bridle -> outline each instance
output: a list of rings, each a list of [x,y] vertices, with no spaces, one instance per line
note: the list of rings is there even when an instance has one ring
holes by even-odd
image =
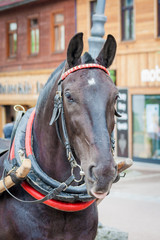
[[[70,69],[61,75],[61,76],[58,82],[58,87],[54,100],[54,106],[52,116],[50,121],[50,125],[52,125],[55,121],[56,125],[56,128],[57,134],[60,140],[64,145],[66,150],[66,155],[69,162],[71,166],[71,171],[72,175],[74,172],[74,168],[76,168],[78,167],[80,171],[80,178],[78,181],[75,177],[74,181],[79,182],[81,182],[83,178],[84,174],[85,175],[80,165],[77,163],[72,151],[68,135],[65,120],[64,111],[63,100],[62,83],[66,78],[68,76],[72,73],[79,70],[83,69],[96,68],[100,69],[104,71],[110,76],[110,74],[108,70],[103,66],[98,64],[93,64],[84,64],[76,66]],[[61,115],[61,122],[63,138],[62,137],[59,130],[58,120]],[[112,149],[113,151],[114,144],[113,139],[111,139]]]

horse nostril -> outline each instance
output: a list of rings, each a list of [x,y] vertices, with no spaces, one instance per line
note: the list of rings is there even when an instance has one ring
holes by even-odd
[[[96,181],[97,179],[94,173],[94,170],[95,166],[93,165],[89,167],[89,176],[91,181]]]

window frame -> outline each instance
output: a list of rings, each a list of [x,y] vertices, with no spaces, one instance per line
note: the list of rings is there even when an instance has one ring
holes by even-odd
[[[9,59],[13,59],[17,57],[18,47],[18,25],[17,20],[14,20],[7,22],[7,34],[6,32],[7,36],[7,56]],[[13,33],[14,35],[16,32],[17,38],[16,52],[10,55],[10,42],[9,37],[11,33],[13,37]],[[10,24],[13,24],[11,23],[16,23],[17,25],[17,29],[15,30],[10,30],[9,27],[10,29]]]
[[[157,28],[157,37],[160,38],[160,0],[157,0],[156,4],[157,8],[156,12],[157,12],[156,16]]]
[[[96,4],[96,8],[97,7],[97,0],[90,0],[89,4],[90,4],[89,8],[90,6],[90,29],[91,29],[93,25],[92,20],[93,15],[95,14],[96,13],[96,9],[95,8],[95,12],[94,14],[94,10],[93,12],[94,8],[93,4]]]
[[[135,156],[134,153],[134,133],[135,133],[134,120],[133,115],[134,117],[133,101],[133,98],[136,96],[141,96],[146,97],[144,96],[152,97],[156,95],[159,96],[159,92],[156,90],[152,91],[154,90],[152,88],[149,92],[147,88],[144,89],[140,91],[134,89],[130,91],[130,98],[131,113],[130,111],[131,118],[131,122],[132,128],[130,136],[130,140],[132,148],[131,154],[131,158],[135,161],[145,162],[152,163],[156,163],[160,164],[160,159],[156,157],[151,156],[149,157],[145,157]]]
[[[133,0],[133,5],[131,6],[127,6],[123,7],[122,5],[122,1],[124,0],[121,0],[120,3],[120,8],[121,24],[121,40],[122,42],[126,42],[129,41],[127,42],[134,41],[135,39],[135,1]],[[129,17],[130,21],[129,26],[130,24],[130,31],[128,40],[126,37],[125,39],[125,32],[124,19],[125,11],[129,11]],[[133,37],[131,37],[132,32],[131,31],[131,11],[133,14]]]
[[[65,23],[65,17],[64,10],[62,9],[58,11],[56,11],[51,13],[51,49],[52,53],[56,54],[59,53],[63,53],[65,50],[65,33],[64,36],[64,49],[56,50],[55,47],[55,34],[54,30],[55,26],[62,26],[63,24],[64,28],[64,34],[65,32],[65,28],[66,30]],[[62,14],[64,16],[64,20],[63,23],[61,23],[55,24],[54,17],[58,14]]]
[[[39,21],[39,17],[37,14],[29,17],[28,18],[28,55],[31,56],[35,56],[39,55],[40,51],[40,28]],[[39,48],[38,52],[32,53],[31,44],[31,29],[38,29],[39,31],[39,43],[38,50]],[[31,28],[31,20],[34,20],[32,19],[37,19],[38,21],[38,27],[34,28],[36,27]]]

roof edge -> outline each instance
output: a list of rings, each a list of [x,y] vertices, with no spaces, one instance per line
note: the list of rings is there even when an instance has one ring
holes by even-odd
[[[22,2],[18,2],[11,4],[2,6],[1,8],[0,6],[0,12],[11,9],[15,7],[23,6],[23,5],[38,1],[39,0],[25,0]]]

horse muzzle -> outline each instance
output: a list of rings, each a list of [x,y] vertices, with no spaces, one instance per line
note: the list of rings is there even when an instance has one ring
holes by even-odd
[[[95,197],[99,199],[102,199],[106,197],[109,193],[113,182],[111,181],[110,183],[106,184],[105,185],[102,189],[102,187],[98,187],[100,186],[96,183],[94,183],[94,184],[89,191],[89,193],[90,195]]]
[[[94,192],[91,188],[90,195],[91,195],[97,198],[97,199],[101,199],[105,198],[108,194],[109,192],[102,193],[100,192],[98,193]]]
[[[109,192],[112,185],[117,176],[117,168],[113,166],[114,167],[108,166],[104,166],[104,165],[101,167],[90,167],[89,172],[88,179],[86,179],[87,184],[88,188],[88,193],[93,196],[100,199],[104,198]]]

